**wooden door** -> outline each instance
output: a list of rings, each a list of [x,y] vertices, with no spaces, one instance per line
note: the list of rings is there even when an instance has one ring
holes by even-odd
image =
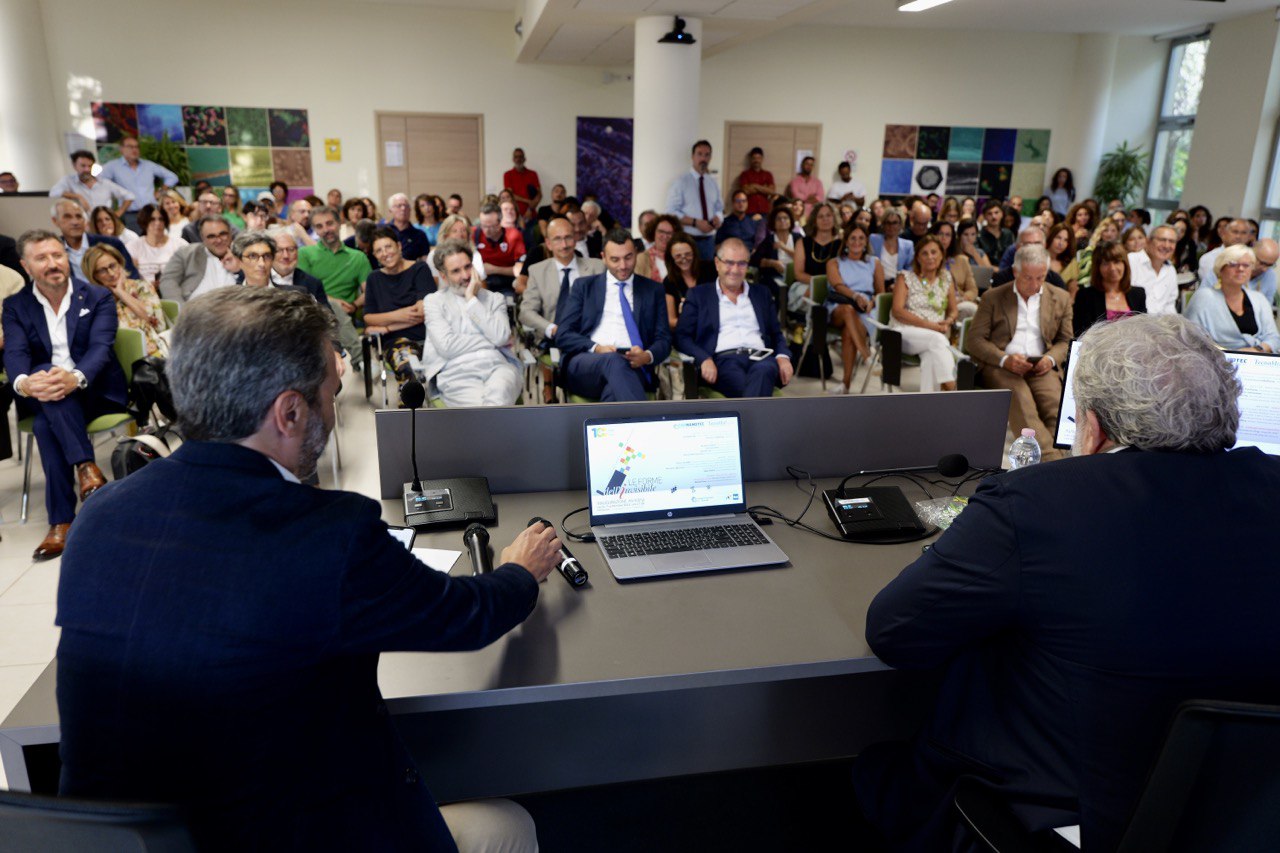
[[[778,192],[782,194],[796,171],[796,156],[799,151],[810,151],[817,160],[814,170],[814,175],[823,176],[825,167],[820,158],[822,124],[759,123],[730,121],[725,123],[724,172],[722,183],[725,190],[727,208],[729,194],[736,189],[737,178],[748,166],[748,151],[757,146],[764,150],[764,168],[773,174]],[[824,186],[828,181],[824,178]]]
[[[446,198],[455,192],[463,197],[465,210],[473,219],[479,208],[485,184],[483,162],[483,115],[472,115],[379,112],[375,114],[381,196],[380,204],[385,205],[386,198],[397,192],[404,192],[412,198],[423,191]]]

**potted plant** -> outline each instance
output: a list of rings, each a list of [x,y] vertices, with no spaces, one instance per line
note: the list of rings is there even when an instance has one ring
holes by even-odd
[[[1142,145],[1131,147],[1126,139],[1116,148],[1102,156],[1094,186],[1094,197],[1104,202],[1118,198],[1128,207],[1130,203],[1139,199],[1148,179],[1150,164],[1150,154],[1142,150]]]

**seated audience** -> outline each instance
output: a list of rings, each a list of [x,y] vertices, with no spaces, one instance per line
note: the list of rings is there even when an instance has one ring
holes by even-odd
[[[604,263],[598,259],[579,257],[574,250],[574,233],[572,224],[564,216],[555,216],[547,222],[545,243],[552,256],[527,268],[528,280],[520,305],[519,318],[521,325],[533,332],[536,343],[549,342],[556,336],[558,318],[563,312],[573,286],[579,279],[604,273]]]
[[[414,198],[414,208],[415,226],[426,236],[429,246],[435,246],[444,211],[438,207],[436,198],[427,193],[421,193]]]
[[[976,311],[979,295],[978,286],[967,257],[962,252],[959,243],[955,238],[955,227],[949,222],[940,219],[933,227],[933,231],[944,251],[944,266],[951,275],[956,288],[958,303],[958,319],[971,318]]]
[[[715,262],[717,277],[713,283],[699,285],[688,292],[675,334],[677,348],[693,357],[702,380],[727,397],[769,397],[776,386],[784,386],[790,381],[793,371],[786,339],[779,325],[778,314],[767,291],[749,286],[745,280],[750,254],[741,239],[729,238],[718,247]],[[753,360],[751,352],[768,348],[774,351],[770,356]],[[690,241],[675,245],[697,251]]]
[[[425,257],[432,247],[426,233],[415,226],[411,219],[411,204],[408,196],[403,193],[395,193],[387,201],[390,217],[385,226],[395,232],[400,242],[403,257],[411,261]]]
[[[678,218],[670,214],[661,214],[653,219],[647,231],[642,229],[642,235],[647,244],[647,248],[637,255],[634,272],[638,275],[656,280],[664,280],[668,273],[665,259],[668,246],[673,235],[684,232]]]
[[[1101,320],[1110,321],[1136,313],[1146,313],[1146,292],[1142,286],[1133,286],[1129,260],[1130,256],[1119,243],[1101,243],[1095,250],[1090,286],[1079,290],[1073,305],[1073,332],[1076,338],[1080,337],[1095,323]]]
[[[1015,246],[1015,250],[1028,245],[1045,246],[1045,234],[1039,227],[1031,226],[1019,233]],[[1015,271],[1010,267],[997,270],[992,279],[992,286],[998,286],[1013,281],[1016,276]],[[1046,282],[1060,289],[1067,290],[1066,284],[1062,276],[1052,270],[1051,265],[1046,272]]]
[[[169,222],[164,207],[149,204],[143,206],[137,215],[137,223],[143,235],[129,247],[129,252],[140,274],[140,278],[147,282],[158,282],[162,271],[177,251],[188,244],[178,235]]]
[[[978,244],[993,266],[1003,258],[1006,249],[1014,243],[1015,232],[1004,226],[1004,209],[998,200],[990,199],[984,205],[982,211],[983,226],[977,236]]]
[[[162,298],[183,302],[216,288],[234,284],[238,268],[229,252],[232,237],[230,224],[219,215],[202,217],[195,225],[201,238],[197,243],[179,247],[172,255],[161,273],[159,289]]]
[[[1241,243],[1223,248],[1216,256],[1214,273],[1218,281],[1216,286],[1201,286],[1196,289],[1185,311],[1186,317],[1205,329],[1217,345],[1225,349],[1264,352],[1280,352],[1280,334],[1277,329],[1270,302],[1257,290],[1251,290],[1247,286],[1256,262],[1254,251]]]
[[[731,209],[716,232],[716,244],[721,243],[730,238],[741,239],[750,251],[754,246],[757,222],[748,213],[747,206],[748,198],[746,193],[740,190],[733,193],[731,200]]]
[[[982,249],[978,242],[979,227],[976,221],[969,218],[964,218],[956,225],[956,238],[959,244],[959,250],[970,263],[971,268],[976,267],[995,268],[993,264]]]
[[[1146,311],[1155,314],[1175,314],[1178,297],[1177,273],[1170,259],[1176,246],[1176,232],[1171,226],[1163,225],[1153,229],[1143,250],[1129,253],[1127,259],[1133,285],[1145,291]]]
[[[287,228],[293,233],[295,239],[300,247],[312,246],[317,242],[318,236],[312,221],[313,207],[307,199],[299,198],[290,204],[287,216],[288,220]]]
[[[889,325],[902,335],[902,352],[921,356],[921,391],[955,390],[956,367],[949,343],[949,336],[958,314],[958,301],[953,280],[944,265],[944,253],[940,242],[934,236],[925,236],[917,245],[911,269],[899,273],[893,292],[893,308]]]
[[[448,216],[458,215],[460,214],[466,216],[463,209],[464,201],[460,194],[454,193],[447,198],[445,211]]]
[[[1275,304],[1277,289],[1277,281],[1275,267],[1277,262],[1280,258],[1280,244],[1275,240],[1268,238],[1263,238],[1256,241],[1252,246],[1255,256],[1254,267],[1247,288],[1259,291],[1266,298],[1269,303]]]
[[[908,215],[907,231],[903,236],[914,244],[918,243],[920,239],[932,232],[932,212],[928,205],[922,202],[916,202],[911,205]]]
[[[566,189],[563,184],[557,184],[552,187],[549,203],[538,208],[537,215],[540,231],[545,235],[546,225],[551,219],[557,216],[563,216],[567,211],[567,204],[568,198]]]
[[[1088,244],[1098,224],[1095,207],[1083,202],[1073,204],[1066,214],[1065,223],[1071,227],[1076,239],[1076,251],[1083,250]]]
[[[902,217],[894,208],[887,208],[879,221],[880,232],[871,234],[871,252],[880,262],[885,274],[885,282],[890,283],[895,281],[899,272],[910,268],[914,259],[914,246],[912,241],[899,236],[902,226]]]
[[[194,215],[195,221],[189,222],[183,229],[181,235],[189,244],[197,244],[202,241],[197,227],[198,220],[209,217],[223,218],[224,212],[221,197],[211,189],[198,194],[196,202]],[[240,230],[228,222],[232,238]]]
[[[423,359],[423,343],[426,336],[424,299],[437,290],[435,281],[425,264],[409,260],[402,254],[399,236],[391,229],[381,228],[374,232],[373,250],[381,265],[369,274],[365,290],[365,310],[366,334],[381,334],[383,358],[400,387],[414,376],[410,359]]]
[[[1076,458],[987,478],[947,532],[872,601],[867,617],[867,640],[875,654],[895,669],[940,671],[941,691],[929,720],[913,743],[882,743],[864,750],[853,766],[857,800],[892,849],[931,850],[976,849],[981,846],[962,824],[953,803],[957,776],[972,776],[1006,802],[1025,828],[1046,835],[1038,850],[1060,846],[1051,828],[1079,824],[1082,851],[1116,850],[1179,704],[1192,698],[1276,703],[1280,631],[1269,604],[1280,591],[1275,573],[1251,568],[1265,558],[1265,544],[1242,545],[1243,531],[1268,530],[1280,492],[1280,462],[1254,448],[1235,449],[1240,388],[1232,367],[1198,328],[1175,316],[1140,316],[1097,326],[1086,336],[1074,372]],[[1097,522],[1102,496],[1123,504],[1124,525]]]
[[[779,304],[783,304],[779,294],[785,281],[787,266],[795,261],[796,236],[791,213],[788,205],[774,205],[767,219],[767,231],[757,243],[752,258],[752,265],[759,270],[757,282],[769,290]]]
[[[1126,252],[1131,253],[1141,251],[1146,248],[1147,236],[1143,228],[1136,226],[1132,226],[1123,232],[1121,242]]]
[[[668,245],[666,259],[667,276],[662,280],[666,296],[666,308],[669,326],[674,332],[685,301],[690,290],[702,283],[715,280],[714,264],[705,274],[697,252],[697,245],[689,235],[680,232],[673,237]]]
[[[45,478],[49,531],[32,556],[38,561],[61,555],[75,512],[77,494],[81,502],[107,483],[96,463],[93,444],[85,429],[88,423],[101,415],[124,411],[127,398],[125,378],[113,350],[118,323],[115,302],[107,289],[71,278],[68,257],[59,233],[37,228],[21,235],[16,246],[32,285],[5,299],[3,314],[4,367],[17,397],[18,417],[34,416],[34,433]],[[82,220],[84,213],[74,201],[58,201],[77,210]],[[123,266],[123,253],[115,245],[111,247]]]
[[[133,193],[105,177],[95,177],[92,171],[97,159],[94,154],[86,150],[78,150],[69,155],[74,172],[56,182],[49,192],[49,197],[70,200],[81,207],[82,212],[87,213],[96,207],[105,206],[119,214],[126,212],[136,197]]]
[[[838,257],[828,261],[827,272],[829,289],[826,304],[829,325],[842,331],[842,393],[849,394],[854,368],[855,354],[868,362],[871,356],[869,337],[874,328],[876,296],[885,292],[883,269],[878,259],[870,252],[870,236],[863,226],[853,225],[844,233],[841,252]]]
[[[434,261],[441,287],[426,297],[424,307],[427,344],[424,348],[425,380],[433,383],[446,407],[511,405],[520,394],[521,371],[513,352],[510,323],[505,301],[500,293],[486,290],[473,267],[471,246],[463,241],[446,240],[436,246]]]
[[[1047,231],[1046,246],[1050,260],[1050,271],[1058,274],[1063,280],[1070,295],[1075,298],[1079,283],[1076,278],[1067,278],[1067,271],[1072,268],[1076,257],[1075,238],[1071,227],[1065,223],[1058,223]],[[1077,265],[1073,270],[1079,270]]]
[[[343,203],[343,195],[340,189],[334,188],[328,191],[325,202],[328,206],[332,207],[336,210],[341,210]]]
[[[523,237],[517,229],[501,227],[501,209],[496,204],[488,203],[481,208],[475,248],[483,261],[484,275],[483,280],[488,288],[502,292],[509,292],[513,290],[515,279],[522,267],[526,252]]]
[[[571,204],[565,214],[575,226],[575,235],[577,239],[576,250],[585,257],[601,258],[604,237],[607,232],[600,219],[601,211],[598,203],[588,200],[576,208]]]
[[[1043,460],[1059,459],[1062,454],[1052,446],[1058,422],[1062,383],[1062,369],[1072,337],[1072,305],[1065,289],[1044,286],[1049,267],[1048,253],[1041,244],[1023,245],[1014,256],[1014,281],[990,288],[983,296],[969,332],[967,348],[988,388],[1009,388],[1013,393],[1010,405],[1009,426],[1015,437],[1026,427],[1035,430]]]
[[[603,261],[608,272],[581,279],[573,288],[555,336],[555,344],[561,349],[566,388],[571,393],[604,401],[640,401],[656,387],[655,366],[665,362],[672,348],[665,307],[665,296],[662,284],[634,273],[636,258],[631,236],[617,228],[606,237]]]
[[[278,226],[269,230],[268,234],[276,244],[275,255],[271,271],[271,282],[278,287],[290,285],[301,288],[314,297],[318,304],[332,312],[334,308],[320,280],[297,268],[299,256],[299,249],[292,232],[285,228]]]
[[[1093,251],[1098,244],[1104,242],[1115,242],[1119,240],[1120,234],[1120,228],[1114,219],[1107,217],[1102,219],[1094,229],[1084,247],[1078,250],[1075,262],[1076,266],[1074,270],[1068,268],[1068,274],[1074,274],[1077,280],[1081,282],[1090,280]]]
[[[90,211],[87,221],[87,232],[93,235],[114,237],[120,240],[127,249],[140,238],[138,234],[126,227],[124,221],[116,212],[105,206],[99,206]]]
[[[299,248],[298,268],[321,281],[332,305],[336,316],[339,342],[350,356],[354,370],[363,370],[363,363],[359,335],[355,327],[356,316],[364,304],[364,284],[372,268],[367,256],[364,252],[345,245],[338,237],[338,213],[332,208],[322,206],[307,213],[319,239],[313,244]],[[293,235],[297,239],[297,228],[291,228]],[[300,199],[293,204],[307,204]]]
[[[446,240],[460,241],[471,245],[473,230],[469,219],[464,214],[449,214],[441,224],[437,244]],[[473,268],[482,281],[485,279],[484,262],[473,246]],[[433,251],[427,255],[426,263],[437,280],[437,287],[441,287],[444,283],[439,279]]]
[[[1172,261],[1178,273],[1193,271],[1198,268],[1198,250],[1194,236],[1191,229],[1190,221],[1184,213],[1182,219],[1174,218],[1169,223],[1175,230],[1178,241],[1173,256]]]
[[[161,193],[159,203],[166,215],[169,223],[168,229],[172,235],[181,237],[182,230],[190,223],[188,218],[193,208],[186,201],[180,193],[175,190],[169,189]]]
[[[15,175],[9,171],[2,171],[0,174],[0,193],[20,193],[19,182]]]
[[[1216,232],[1218,238],[1217,245],[1212,247],[1200,256],[1198,264],[1198,275],[1201,283],[1213,284],[1215,280],[1216,257],[1227,247],[1235,245],[1247,245],[1249,241],[1250,226],[1248,221],[1242,218],[1220,220]]]
[[[832,205],[824,201],[813,207],[804,236],[795,242],[796,261],[794,270],[796,281],[792,291],[808,296],[813,275],[826,275],[828,262],[839,255],[841,246],[837,215]]]
[[[223,205],[223,215],[236,229],[243,230],[246,226],[245,220],[239,214],[242,205],[239,191],[233,186],[222,187],[221,193]]]
[[[343,203],[341,210],[341,216],[342,220],[339,231],[340,237],[344,242],[354,237],[356,224],[361,220],[370,218],[367,209],[363,200],[359,198],[352,198]]]
[[[52,222],[58,229],[62,237],[64,251],[71,265],[70,274],[74,279],[80,274],[84,255],[90,247],[98,245],[110,245],[125,257],[126,268],[132,279],[141,277],[133,261],[129,258],[126,246],[120,239],[115,236],[86,233],[88,221],[84,210],[74,201],[67,199],[60,199],[52,204],[51,213]]]
[[[289,209],[288,195],[289,189],[287,184],[282,181],[276,180],[271,183],[268,188],[272,198],[277,216],[283,219],[288,217]]]
[[[167,355],[167,345],[158,333],[168,328],[168,322],[155,287],[148,281],[128,278],[123,256],[113,247],[105,244],[90,248],[83,259],[82,268],[86,281],[107,289],[114,298],[119,327],[135,329],[143,333],[146,356]]]

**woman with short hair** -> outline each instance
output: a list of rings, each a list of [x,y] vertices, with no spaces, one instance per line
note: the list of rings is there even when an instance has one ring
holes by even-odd
[[[157,282],[165,266],[177,251],[188,243],[172,226],[163,207],[147,204],[139,212],[137,218],[138,227],[142,230],[142,236],[127,247],[128,251],[142,278],[149,282]]]
[[[1205,329],[1219,346],[1227,350],[1262,352],[1280,352],[1280,337],[1269,302],[1261,292],[1247,288],[1257,260],[1253,250],[1244,245],[1233,245],[1222,250],[1214,261],[1214,271],[1218,278],[1218,285],[1198,287],[1186,308],[1185,316]]]

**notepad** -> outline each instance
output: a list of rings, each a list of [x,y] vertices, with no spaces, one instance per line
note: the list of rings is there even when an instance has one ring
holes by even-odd
[[[411,551],[415,558],[437,571],[448,574],[463,552],[445,549],[421,548],[414,547]]]

